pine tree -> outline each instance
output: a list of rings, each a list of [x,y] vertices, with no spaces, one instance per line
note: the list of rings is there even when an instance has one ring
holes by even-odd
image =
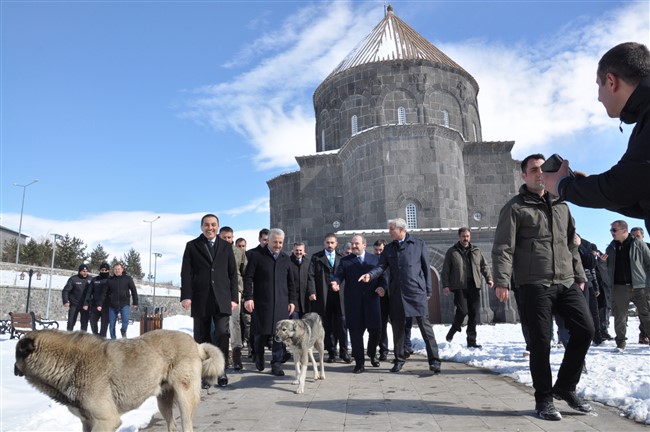
[[[16,238],[12,238],[5,241],[2,248],[2,262],[15,262],[16,253],[17,247],[17,242]]]
[[[47,261],[47,257],[44,253],[43,249],[32,237],[27,244],[21,247],[20,254],[20,263],[25,264],[39,266],[44,266]]]
[[[140,254],[132,248],[123,256],[123,263],[127,272],[131,276],[136,279],[141,279],[144,277],[144,273],[142,272],[142,268]]]
[[[70,237],[68,233],[57,243],[57,247],[55,259],[55,266],[64,269],[77,269],[79,265],[85,261],[87,257],[85,253],[86,246],[84,244],[82,240],[75,237]]]
[[[90,254],[90,259],[88,264],[92,272],[93,271],[98,272],[101,264],[108,261],[109,255],[104,249],[102,245],[98,244],[92,251]]]

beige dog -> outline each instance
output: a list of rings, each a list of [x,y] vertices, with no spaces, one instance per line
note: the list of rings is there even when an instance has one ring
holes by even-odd
[[[321,318],[318,314],[312,312],[304,315],[302,319],[294,320],[280,320],[276,325],[275,341],[284,343],[288,350],[292,352],[294,358],[296,373],[296,379],[292,384],[298,384],[298,388],[295,392],[299,394],[304,393],[304,388],[308,365],[310,358],[312,363],[314,372],[314,380],[325,379],[324,360],[324,330]],[[314,348],[319,352],[320,368],[320,373],[315,359],[313,353]]]
[[[224,372],[225,365],[223,353],[216,347],[206,343],[198,345],[190,335],[178,331],[166,330],[154,330],[134,339],[105,340],[94,335],[80,332],[66,332],[55,330],[41,330],[28,333],[16,344],[15,375],[26,377],[27,381],[39,390],[64,405],[83,422],[83,432],[116,430],[121,425],[120,414],[138,408],[149,397],[156,396],[160,412],[167,422],[169,431],[176,431],[176,423],[171,410],[174,404],[179,406],[183,431],[191,431],[193,414],[200,400],[201,379],[213,384]]]

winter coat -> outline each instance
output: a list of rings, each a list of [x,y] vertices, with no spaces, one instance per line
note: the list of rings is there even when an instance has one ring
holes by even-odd
[[[106,287],[106,295],[108,298],[108,305],[113,308],[120,308],[131,305],[131,296],[133,300],[133,306],[138,306],[138,293],[133,279],[128,274],[123,274],[119,276],[114,275],[107,280]]]
[[[295,290],[294,283],[289,256],[282,251],[276,260],[267,248],[254,249],[249,255],[244,280],[244,300],[254,300],[253,322],[252,326],[259,335],[271,335],[275,333],[275,326],[278,321],[284,319],[289,319],[289,304],[297,305],[297,294]]]
[[[191,308],[191,317],[206,318],[214,308],[209,304],[210,292],[213,291],[217,312],[231,316],[232,312],[231,302],[239,303],[237,265],[232,245],[216,236],[214,246],[215,254],[213,259],[207,238],[202,234],[187,243],[183,256],[181,272],[181,300],[190,299],[192,303]]]
[[[373,269],[379,262],[379,257],[366,252],[364,262],[360,263],[357,255],[351,254],[342,258],[334,276],[333,280],[341,285],[345,280],[345,322],[348,329],[380,328],[382,324],[380,297],[375,291],[378,286],[386,290],[388,285],[385,272],[381,277],[372,280],[368,283],[358,281],[359,277]]]
[[[467,281],[468,277],[467,272],[467,267],[464,254],[468,253],[471,261],[472,281],[471,288],[476,288],[480,289],[482,285],[481,274],[483,275],[488,283],[492,281],[491,271],[478,247],[474,246],[470,243],[467,252],[463,246],[458,242],[446,251],[441,274],[441,286],[450,290],[467,289]]]
[[[106,273],[106,276],[101,275],[92,278],[84,304],[94,309],[99,306],[108,307],[108,297],[106,296],[107,284],[109,277],[108,273]]]
[[[391,317],[421,317],[428,316],[428,299],[432,294],[432,283],[429,266],[429,256],[427,246],[423,240],[413,237],[408,232],[401,246],[397,240],[386,245],[384,250],[380,256],[378,265],[369,272],[372,279],[377,278],[386,270],[390,268],[389,279],[389,312]],[[401,302],[393,300],[401,296]],[[404,307],[400,309],[400,303]]]
[[[545,285],[560,284],[568,287],[575,283],[584,283],[586,279],[575,241],[575,224],[567,204],[547,193],[542,196],[528,192],[526,185],[522,185],[518,194],[509,201],[501,210],[495,234],[492,252],[493,274],[495,287],[509,287],[513,273],[518,286],[533,284]]]
[[[300,264],[295,256],[292,253],[290,257],[291,261],[291,267],[295,288],[298,295],[298,304],[296,307],[296,311],[303,314],[311,312],[311,308],[308,291],[308,280],[310,263],[306,256],[304,256]]]
[[[69,278],[62,291],[62,298],[63,304],[69,303],[72,306],[83,306],[84,304],[90,282],[90,278],[81,276],[80,273]]]
[[[335,251],[335,260],[333,268],[324,250],[322,250],[313,254],[310,261],[308,283],[308,294],[316,294],[316,301],[311,301],[311,311],[319,313],[322,317],[325,313],[328,295],[331,291],[331,281],[343,257],[338,251]],[[342,311],[345,311],[344,300],[345,284],[342,284],[339,292],[339,299]]]
[[[629,235],[631,242],[629,249],[629,254],[632,279],[632,287],[635,289],[642,289],[647,287],[647,274],[650,274],[650,250],[644,242]],[[615,266],[617,249],[618,242],[614,240],[607,247],[606,252],[608,256],[607,261],[608,275],[610,281],[614,281]]]

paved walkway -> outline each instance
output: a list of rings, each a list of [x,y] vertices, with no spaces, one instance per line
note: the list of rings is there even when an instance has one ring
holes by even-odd
[[[351,374],[352,365],[340,363],[326,364],[327,380],[314,382],[309,367],[304,395],[295,394],[294,373],[292,359],[284,365],[285,377],[271,376],[267,358],[267,369],[259,373],[251,362],[244,362],[245,371],[238,373],[229,371],[230,386],[202,391],[202,400],[194,417],[194,431],[415,431],[553,431],[650,431],[648,427],[620,416],[616,409],[592,402],[597,416],[574,412],[562,400],[555,403],[564,418],[559,422],[551,422],[538,419],[534,415],[533,389],[488,371],[457,363],[443,362],[442,374],[435,376],[430,372],[425,357],[415,355],[407,362],[401,373],[389,373],[390,363],[384,361],[378,369],[367,366],[366,372],[358,375]],[[145,431],[167,431],[166,424],[158,413]]]

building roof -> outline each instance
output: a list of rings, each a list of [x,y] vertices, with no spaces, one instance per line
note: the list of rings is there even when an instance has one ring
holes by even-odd
[[[340,64],[333,70],[325,81],[336,74],[363,64],[397,60],[426,60],[456,69],[470,76],[465,70],[394,14],[392,6],[388,5],[386,16],[358,46],[354,48]]]

